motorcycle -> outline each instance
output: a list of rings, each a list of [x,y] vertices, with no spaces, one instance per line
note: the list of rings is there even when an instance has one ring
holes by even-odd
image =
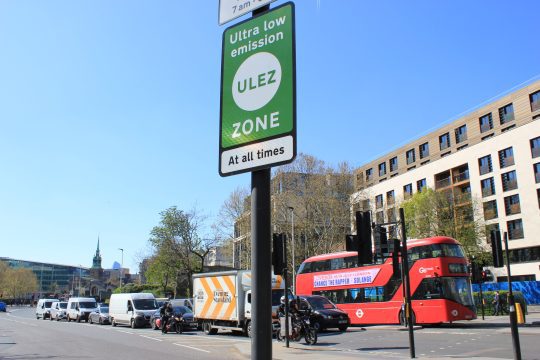
[[[306,344],[313,345],[317,343],[317,337],[318,339],[317,331],[311,324],[310,318],[311,316],[311,310],[307,310],[299,311],[299,313],[291,315],[291,324],[289,330],[291,333],[288,338],[292,341],[299,342],[304,336]],[[281,325],[277,328],[276,335],[276,339],[279,341],[283,341],[285,338],[285,330],[281,331]],[[285,318],[280,313],[280,320]]]
[[[175,314],[174,316],[170,317],[166,324],[164,329],[162,329],[163,333],[171,332],[175,332],[180,335],[183,331],[183,322],[184,324],[183,318],[181,314]],[[157,320],[156,318],[156,324],[159,328],[163,328],[161,323],[162,319],[158,318]]]

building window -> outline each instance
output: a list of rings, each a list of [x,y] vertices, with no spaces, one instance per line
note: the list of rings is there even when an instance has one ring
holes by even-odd
[[[514,190],[518,188],[517,180],[517,176],[515,171],[509,171],[511,172],[503,173],[501,176],[502,183],[503,187],[503,191],[507,191]]]
[[[407,164],[411,164],[411,163],[415,162],[415,150],[413,149],[406,151],[406,162]]]
[[[379,173],[379,177],[386,175],[386,164],[385,162],[378,164]]]
[[[521,239],[524,238],[524,234],[522,220],[520,219],[515,219],[517,220],[508,221],[507,224],[508,232],[508,236],[509,240]]]
[[[429,156],[429,143],[427,142],[425,143],[420,145],[419,147],[419,151],[420,159],[422,159]]]
[[[376,212],[376,223],[380,224],[383,223],[384,223],[384,213],[383,211],[380,211]]]
[[[368,168],[370,169],[367,169],[365,175],[366,173],[366,182],[368,182],[372,180],[373,178],[373,172],[372,168]]]
[[[439,136],[439,141],[440,149],[441,151],[451,146],[449,133],[442,134],[444,135]]]
[[[395,201],[395,197],[393,189],[392,191],[388,191],[386,195],[387,197],[387,206],[391,206],[394,205]]]
[[[534,93],[529,95],[530,99],[531,109],[531,111],[535,111],[540,110],[540,91],[538,91]]]
[[[405,200],[409,199],[413,194],[412,184],[408,184],[403,187],[404,197]]]
[[[540,188],[538,189],[537,190],[537,198],[539,206],[540,209]]]
[[[492,165],[491,156],[489,155],[483,157],[478,159],[480,175],[483,175],[492,172]]]
[[[511,264],[520,263],[532,262],[536,262],[540,261],[540,247],[530,247],[515,249],[510,249],[509,254]],[[524,280],[527,281],[536,281],[535,275],[531,275],[533,276],[532,280]],[[514,276],[512,276],[512,280],[514,280]],[[506,279],[502,280],[506,282]]]
[[[500,124],[502,125],[514,120],[514,114],[513,105],[511,104],[506,105],[506,106],[499,108],[499,112]]]
[[[486,228],[486,242],[489,244],[491,244],[491,231],[500,231],[500,228],[498,223],[496,223],[492,224],[486,225],[485,230]]]
[[[520,207],[520,202],[519,195],[518,194],[514,195],[508,196],[504,198],[505,210],[505,212],[507,216],[511,215],[518,214],[521,212]]]
[[[388,222],[395,222],[396,220],[396,212],[394,208],[387,210],[387,216]]]
[[[417,183],[417,191],[420,192],[426,187],[426,179],[424,178],[425,179],[418,180]]]
[[[491,200],[493,201],[484,202],[483,205],[484,214],[484,218],[486,221],[489,220],[494,219],[498,217],[497,206],[496,200]]]
[[[533,158],[539,157],[540,155],[540,137],[535,138],[530,140],[531,153]]]
[[[509,166],[514,165],[513,147],[510,147],[499,151],[499,160],[500,168],[508,167]]]
[[[381,194],[379,195],[377,195],[375,199],[376,201],[376,208],[378,209],[383,207],[383,195]]]
[[[455,135],[456,143],[459,143],[464,141],[467,140],[467,129],[466,125],[463,125],[455,129]]]
[[[397,170],[398,168],[398,160],[397,156],[395,157],[394,157],[389,160],[390,168],[390,172],[393,172]]]
[[[481,181],[481,186],[482,196],[485,197],[490,196],[495,194],[494,178],[493,177],[489,177],[489,178],[482,180]]]
[[[533,165],[535,180],[536,183],[540,183],[540,163],[537,163]]]
[[[493,129],[492,114],[490,113],[488,114],[483,116],[479,118],[479,122],[481,134],[482,133],[492,130],[490,129]]]

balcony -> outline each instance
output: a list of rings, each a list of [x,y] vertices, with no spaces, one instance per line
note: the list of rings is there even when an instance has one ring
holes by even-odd
[[[517,189],[517,180],[513,179],[514,180],[508,180],[504,181],[503,179],[503,189],[504,191],[508,191],[512,190]]]
[[[467,170],[453,176],[453,182],[454,184],[459,183],[464,181],[469,180],[469,171]]]
[[[510,156],[502,158],[501,159],[501,168],[504,167],[510,166],[515,164],[514,157],[515,156]]]
[[[516,204],[512,204],[506,207],[506,215],[511,215],[518,214],[521,212],[520,209],[520,204],[518,203]]]
[[[482,197],[487,197],[495,194],[495,192],[493,188],[491,187],[487,187],[489,188],[483,188],[482,191]]]
[[[521,239],[524,237],[523,229],[519,228],[517,229],[509,229],[509,231],[508,235],[510,240]]]
[[[454,203],[457,205],[461,205],[471,203],[472,199],[472,197],[470,193],[464,193],[454,196]]]
[[[467,140],[467,134],[465,133],[463,134],[456,134],[456,142],[459,143],[460,143]]]
[[[439,189],[447,187],[451,185],[451,181],[449,176],[448,178],[446,178],[439,180],[436,181],[435,186],[436,189]]]
[[[501,125],[509,122],[515,120],[514,113],[509,113],[507,114],[501,114],[500,118],[501,122]]]
[[[481,133],[486,132],[492,129],[493,128],[491,124],[484,124],[480,126]]]
[[[497,211],[494,209],[484,209],[484,218],[486,221],[489,220],[494,219],[498,217]]]
[[[540,100],[535,100],[537,101],[532,101],[531,104],[531,109],[533,112],[539,110],[540,110]]]

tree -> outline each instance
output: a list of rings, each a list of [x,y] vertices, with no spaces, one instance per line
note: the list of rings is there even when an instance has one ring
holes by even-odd
[[[9,268],[5,275],[3,288],[4,290],[4,296],[10,298],[15,299],[19,299],[30,293],[32,293],[38,290],[38,284],[36,275],[29,269],[21,268],[13,269]]]
[[[481,239],[485,238],[485,225],[479,214],[478,201],[467,194],[456,196],[450,191],[436,191],[426,187],[422,192],[418,192],[409,199],[402,203],[405,215],[407,235],[412,238],[422,238],[436,236],[448,236],[460,241],[468,257],[476,256],[477,258],[482,257],[485,250],[481,244]]]
[[[160,275],[164,277],[173,276],[172,280],[175,284],[175,293],[183,292],[186,295],[191,296],[192,281],[191,277],[193,274],[202,270],[204,266],[204,261],[211,247],[217,241],[214,239],[203,239],[197,234],[204,218],[195,209],[189,212],[185,212],[174,206],[160,213],[161,217],[160,224],[152,229],[149,241],[155,252],[155,255],[160,264],[155,266],[147,275],[153,278]],[[182,281],[186,282],[188,286],[181,286]]]

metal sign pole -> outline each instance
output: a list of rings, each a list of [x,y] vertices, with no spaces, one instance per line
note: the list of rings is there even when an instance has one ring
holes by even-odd
[[[252,300],[253,310],[251,340],[251,358],[259,360],[272,360],[272,312],[271,255],[271,228],[270,195],[270,168],[251,172],[251,181],[252,185],[251,196],[252,262],[253,285]]]
[[[517,323],[517,316],[515,304],[515,300],[513,294],[511,277],[510,262],[508,242],[508,236],[507,232],[504,232],[504,241],[506,252],[506,259],[507,273],[508,287],[509,291],[508,296],[509,314],[511,327],[512,341],[513,343],[514,359],[521,360],[520,342]]]
[[[406,313],[408,328],[410,348],[410,357],[415,359],[415,348],[413,328],[413,314],[411,298],[410,285],[410,281],[408,260],[407,247],[407,242],[404,211],[402,207],[399,210],[400,215],[400,219],[402,231],[402,266],[404,269],[404,282],[406,298]]]

